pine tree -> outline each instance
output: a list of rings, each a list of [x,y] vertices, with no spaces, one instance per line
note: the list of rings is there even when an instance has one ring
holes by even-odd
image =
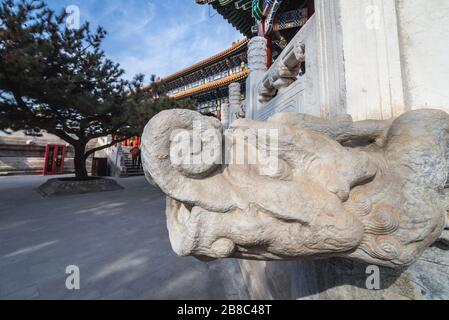
[[[137,135],[141,133],[145,124],[151,117],[162,109],[180,106],[164,94],[162,86],[154,81],[148,89],[143,87],[143,76],[138,74],[132,82],[123,79],[124,72],[119,65],[108,59],[101,47],[107,31],[100,27],[93,33],[88,22],[76,29],[65,26],[68,15],[64,12],[57,14],[41,1],[33,0],[3,0],[0,7],[0,129],[13,131],[41,129],[62,139],[74,147],[75,155],[75,163],[76,179],[87,180],[86,159],[95,152]],[[89,150],[85,149],[90,140],[110,135],[115,138],[110,144]]]

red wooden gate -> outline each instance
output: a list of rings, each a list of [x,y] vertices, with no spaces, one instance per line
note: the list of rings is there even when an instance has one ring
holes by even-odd
[[[64,145],[57,145],[47,144],[45,151],[45,159],[43,171],[43,176],[50,175],[58,175],[64,173],[64,162],[67,150],[67,147]]]

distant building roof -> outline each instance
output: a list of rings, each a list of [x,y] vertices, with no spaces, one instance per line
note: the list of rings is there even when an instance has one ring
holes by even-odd
[[[207,92],[214,89],[221,87],[226,86],[234,82],[238,82],[243,80],[247,78],[250,70],[246,69],[240,72],[218,80],[212,82],[206,83],[195,88],[190,89],[179,93],[172,96],[172,98],[177,99],[183,99],[200,93]]]
[[[197,71],[201,69],[218,61],[225,59],[230,56],[240,51],[245,50],[247,45],[249,41],[248,39],[243,39],[245,40],[235,42],[231,47],[207,59],[201,61],[189,67],[177,72],[162,79],[163,82],[167,83],[176,79]]]

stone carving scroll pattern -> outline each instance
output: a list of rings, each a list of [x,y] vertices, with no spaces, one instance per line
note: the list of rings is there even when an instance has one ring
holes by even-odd
[[[343,257],[394,268],[409,266],[419,258],[425,249],[444,236],[448,227],[449,193],[447,187],[449,168],[449,115],[442,111],[424,109],[406,113],[393,121],[369,121],[353,122],[350,116],[344,116],[330,121],[298,113],[280,113],[263,122],[239,118],[225,132],[218,120],[187,110],[172,110],[161,112],[150,121],[144,132],[142,150],[145,172],[167,195],[167,217],[171,242],[176,254],[196,256],[201,259],[237,258],[261,260],[285,260],[311,258]],[[235,141],[253,141],[245,136],[261,130],[277,130],[278,141],[256,142],[256,150],[276,150],[276,160],[270,157],[254,163],[189,163],[181,165],[173,163],[170,150],[178,144],[190,145],[190,141],[175,139],[177,131],[186,131],[191,138],[196,124],[200,124],[201,132],[211,132],[234,145]],[[198,152],[207,154],[224,150],[221,139],[203,139]]]

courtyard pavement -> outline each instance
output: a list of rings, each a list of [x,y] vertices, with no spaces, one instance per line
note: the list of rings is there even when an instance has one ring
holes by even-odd
[[[120,191],[52,198],[44,198],[34,190],[48,178],[32,176],[15,177],[0,177],[0,299],[236,299],[247,298],[243,292],[237,264],[234,260],[228,260],[205,263],[190,257],[184,258],[177,257],[171,250],[165,219],[165,198],[159,190],[147,183],[143,177],[117,180],[125,189]],[[67,276],[66,267],[74,264],[80,268],[81,290],[68,290],[65,284]]]

